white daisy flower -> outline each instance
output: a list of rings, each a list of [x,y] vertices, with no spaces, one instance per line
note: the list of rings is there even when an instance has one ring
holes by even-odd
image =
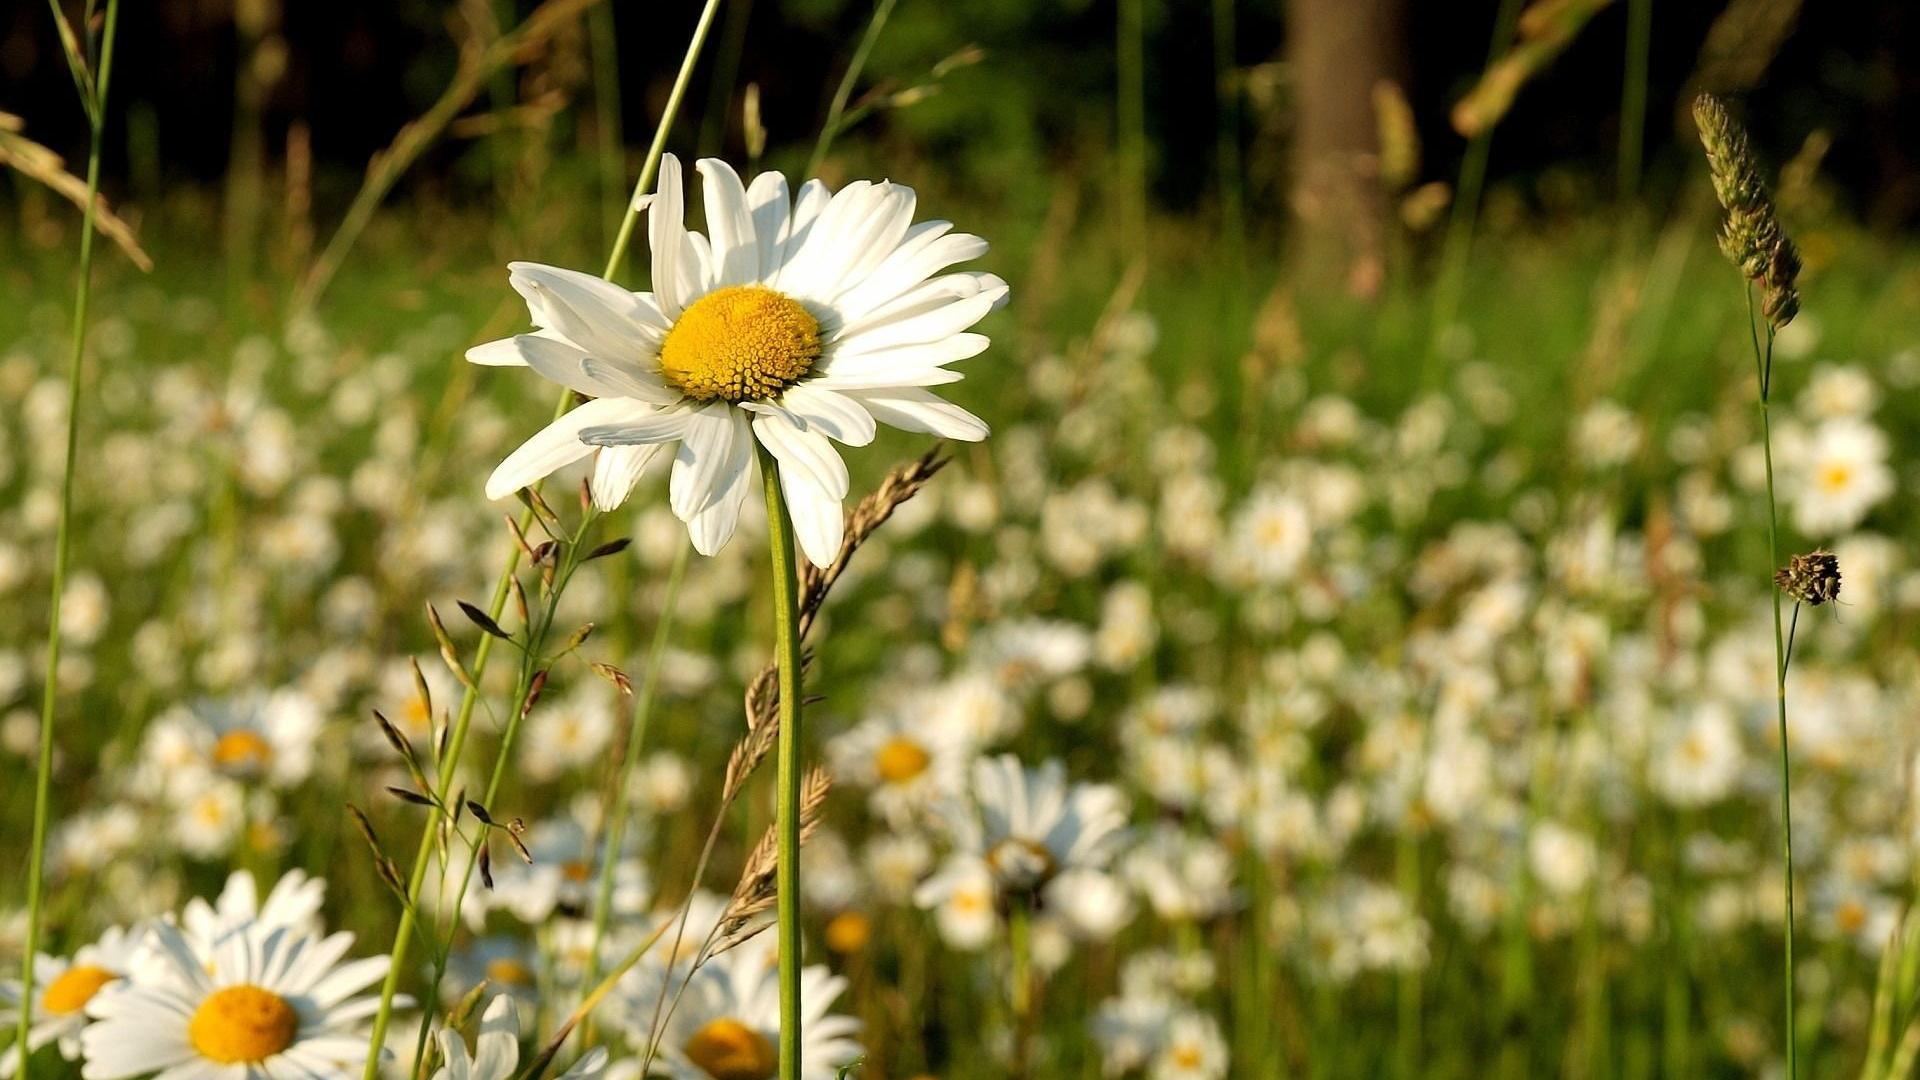
[[[776,459],[801,550],[818,566],[831,563],[843,532],[841,504],[850,486],[846,467],[829,440],[858,447],[872,441],[878,420],[908,431],[976,442],[989,432],[983,421],[925,389],[962,378],[946,366],[984,351],[989,339],[966,331],[1007,297],[1006,283],[990,273],[940,271],[984,254],[987,243],[940,220],[914,224],[915,193],[902,185],[856,181],[832,195],[820,180],[808,181],[791,201],[782,175],[764,172],[747,187],[724,161],[699,160],[709,233],[687,231],[680,164],[668,154],[648,210],[654,292],[633,293],[591,275],[529,263],[512,263],[509,282],[527,301],[537,331],[475,347],[466,355],[477,364],[527,367],[590,398],[539,433],[503,461],[487,483],[488,496],[500,498],[598,450],[590,485],[598,506],[619,506],[662,447],[675,443],[669,502],[701,553],[714,554],[731,538],[756,473],[755,439]]]
[[[86,1007],[96,996],[124,988],[147,936],[144,926],[129,930],[116,927],[107,929],[95,943],[80,948],[70,959],[39,954],[35,963],[36,1000],[32,1003],[28,1045],[30,1053],[55,1042],[63,1058],[71,1061],[80,1054],[79,1034],[88,1022]],[[20,981],[12,980],[0,985],[0,1025],[9,1030],[18,1022],[22,998]],[[0,1052],[0,1077],[11,1077],[20,1066],[18,1047],[11,1046]]]
[[[443,1028],[437,1035],[444,1064],[434,1073],[434,1080],[510,1080],[518,1072],[520,1045],[517,1011],[511,998],[502,994],[493,998],[483,1015],[471,1056],[458,1031]],[[560,1080],[595,1080],[607,1071],[608,1055],[606,1049],[596,1047],[562,1074]]]
[[[1794,524],[1799,531],[1813,536],[1831,536],[1858,526],[1872,508],[1895,492],[1895,475],[1887,461],[1889,450],[1885,434],[1868,422],[1851,416],[1823,422],[1812,434],[1799,461],[1799,482],[1794,495]]]
[[[1068,785],[1061,762],[1050,760],[1037,770],[1026,770],[1013,755],[979,759],[973,764],[971,800],[943,817],[954,836],[957,851],[914,894],[917,905],[934,911],[944,938],[957,948],[976,948],[988,941],[999,924],[1000,900],[1013,895],[1042,895],[1048,907],[1067,906],[1067,900],[1054,896],[1054,889],[1071,888],[1083,871],[1104,871],[1125,834],[1126,802],[1119,790],[1108,785],[1084,784]]]
[[[833,739],[827,748],[836,779],[870,789],[870,805],[884,820],[902,827],[932,804],[955,795],[962,786],[967,764],[972,758],[972,747],[958,726],[926,723],[918,717],[910,718],[903,712],[878,713]]]
[[[668,1016],[653,1062],[653,1073],[675,1080],[769,1080],[777,1073],[780,1014],[777,969],[771,948],[744,948],[721,955],[696,971]],[[829,1011],[848,983],[823,965],[805,967],[801,973],[801,1080],[836,1080],[842,1069],[860,1058],[863,1049],[855,1037],[858,1020]],[[679,976],[668,978],[660,967],[642,969],[624,983],[621,1019],[635,1045],[645,1045],[661,991],[671,994],[679,987]]]
[[[198,896],[188,901],[181,912],[180,932],[197,955],[210,960],[218,943],[235,932],[252,930],[261,933],[283,928],[302,936],[318,936],[322,931],[319,912],[325,898],[326,880],[315,878],[296,868],[285,873],[261,899],[254,877],[245,869],[231,873],[222,891],[212,904]]]
[[[358,1075],[367,1052],[367,1034],[359,1025],[379,1008],[377,998],[352,996],[385,976],[389,960],[384,956],[339,963],[354,941],[348,932],[321,938],[282,928],[255,927],[229,934],[215,946],[210,967],[177,928],[158,923],[153,930],[160,960],[154,973],[119,992],[97,996],[88,1007],[95,1020],[81,1035],[85,1080],[115,1080],[157,1073],[166,1080],[246,1080],[250,1077],[287,1075],[348,1080]]]
[[[184,739],[202,765],[226,777],[247,781],[265,779],[282,788],[303,782],[313,770],[315,745],[323,718],[317,705],[306,695],[293,689],[270,692],[250,691],[219,700],[200,701],[176,716],[170,716],[176,738]]]
[[[1167,1026],[1162,1047],[1155,1058],[1150,1074],[1151,1080],[1220,1080],[1228,1074],[1229,1048],[1217,1022],[1205,1014],[1189,1012],[1176,1015]]]

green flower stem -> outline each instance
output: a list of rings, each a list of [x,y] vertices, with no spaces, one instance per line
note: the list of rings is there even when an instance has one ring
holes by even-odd
[[[77,456],[83,365],[107,95],[117,26],[118,0],[107,1],[97,78],[90,99],[83,99],[91,125],[86,200],[83,208],[78,273],[68,369],[67,427],[49,606],[48,644],[42,696],[32,832],[27,881],[27,925],[21,964],[20,1014],[16,1028],[19,1075],[28,1076],[29,1036],[33,1019],[35,960],[41,941],[46,841],[49,827],[53,739],[61,640],[61,608],[70,556],[72,500]],[[65,18],[57,0],[49,0],[56,21]]]
[[[797,568],[791,522],[781,489],[778,464],[769,452],[756,444],[763,476],[771,556],[779,696],[776,823],[778,837],[776,866],[780,1016],[779,1047],[779,1080],[799,1080],[801,1071],[801,960],[799,875],[801,779],[797,752],[801,733],[800,656]]]
[[[625,213],[602,277],[611,280],[624,262],[638,218],[637,200],[651,189],[666,142],[720,0],[708,0],[695,29]],[[380,1008],[375,1015],[363,1080],[378,1079],[380,1055],[391,1020],[394,999],[414,930],[416,912],[439,832],[430,821],[423,829],[408,887],[408,895],[390,951],[390,968],[382,987]],[[442,769],[442,789],[454,773],[477,698],[477,689],[471,685],[464,693]],[[516,547],[508,556],[487,610],[496,619],[505,607],[513,574],[518,567],[519,552]],[[475,655],[473,678],[477,685],[491,655],[493,638],[484,636]],[[564,412],[571,399],[571,390],[560,393],[554,415]],[[521,518],[523,529],[532,517],[529,513]]]

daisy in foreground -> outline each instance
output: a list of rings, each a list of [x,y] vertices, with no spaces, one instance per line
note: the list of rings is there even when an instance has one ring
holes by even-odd
[[[470,1056],[459,1032],[443,1028],[438,1034],[443,1063],[434,1075],[434,1080],[510,1080],[518,1071],[520,1052],[518,1023],[514,1003],[507,994],[494,997],[484,1013]],[[596,1080],[607,1072],[608,1054],[604,1048],[594,1048],[560,1076],[560,1080]]]
[[[967,331],[1008,296],[1005,282],[988,272],[941,272],[985,253],[987,243],[940,220],[915,223],[916,193],[896,183],[857,181],[832,194],[820,180],[807,181],[792,200],[782,175],[764,172],[747,185],[722,160],[699,160],[708,233],[686,230],[681,166],[668,154],[648,208],[653,293],[634,293],[587,274],[530,263],[510,264],[510,283],[527,301],[536,331],[474,347],[467,359],[488,366],[525,366],[590,398],[537,434],[502,462],[488,481],[488,497],[501,498],[599,450],[590,482],[596,504],[607,510],[623,502],[652,459],[674,443],[669,502],[701,554],[714,554],[729,540],[756,479],[755,439],[778,462],[781,485],[802,551],[817,566],[832,562],[843,534],[841,504],[849,489],[848,470],[831,442],[860,447],[873,440],[877,420],[905,430],[972,442],[986,438],[986,423],[926,389],[962,378],[946,366],[984,351],[989,339]]]
[[[250,927],[229,934],[203,955],[177,929],[163,923],[152,929],[158,958],[154,971],[118,992],[97,996],[88,1007],[95,1020],[81,1035],[85,1080],[113,1080],[156,1073],[164,1080],[239,1080],[261,1076],[350,1077],[359,1074],[368,1039],[359,1024],[379,1007],[377,998],[352,996],[384,976],[388,962],[385,956],[340,963],[354,937],[344,932],[321,938],[285,928]]]
[[[645,1047],[662,992],[672,1004],[652,1064],[652,1073],[673,1080],[770,1080],[776,1075],[781,1019],[772,941],[757,939],[694,970],[677,1002],[673,995],[685,977],[657,968],[635,970],[622,985],[620,1016],[634,1045]],[[834,1080],[861,1057],[857,1019],[830,1011],[848,983],[823,965],[804,967],[800,976],[802,1032],[799,1050],[801,1080]]]

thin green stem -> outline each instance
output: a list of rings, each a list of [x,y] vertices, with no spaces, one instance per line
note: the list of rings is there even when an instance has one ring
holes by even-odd
[[[1031,1047],[1033,1012],[1033,984],[1031,962],[1031,916],[1025,899],[1015,899],[1008,916],[1010,955],[1010,1004],[1013,1015],[1014,1045],[1013,1076],[1023,1079],[1031,1074]]]
[[[842,119],[854,88],[872,50],[897,0],[878,0],[865,31],[836,90],[814,148],[802,177],[814,177],[823,163],[830,144],[839,131]]]
[[[1617,195],[1623,203],[1632,200],[1638,193],[1643,158],[1653,0],[1629,0],[1627,37],[1622,91],[1617,166]]]
[[[1439,376],[1438,341],[1452,324],[1464,293],[1466,275],[1490,154],[1494,125],[1489,125],[1472,138],[1462,159],[1442,251],[1441,266],[1435,285],[1427,345],[1425,383],[1431,387]],[[1487,62],[1489,67],[1507,52],[1516,31],[1521,5],[1520,0],[1501,0],[1491,37]]]
[[[1215,158],[1221,204],[1221,234],[1233,255],[1236,270],[1242,257],[1245,239],[1244,181],[1242,173],[1240,139],[1240,89],[1236,58],[1237,50],[1235,0],[1212,0],[1212,31],[1217,121]]]
[[[565,555],[544,603],[526,628],[527,638],[521,653],[521,665],[509,703],[510,709],[486,788],[479,804],[491,809],[506,774],[519,729],[528,711],[526,703],[540,669],[554,659],[542,655],[555,623],[561,598],[580,564],[584,538],[599,514],[590,507],[578,528],[564,546]],[[465,866],[456,879],[454,894],[447,911],[451,912],[446,939],[437,942],[432,961],[432,975],[424,992],[423,1011],[430,1016],[436,1008],[453,936],[453,924],[461,911],[482,851],[489,837],[483,831],[481,841],[470,848]],[[414,1060],[417,1068],[427,1061],[426,1044],[432,1032],[431,1024],[423,1023],[418,1033]]]
[[[1128,252],[1139,250],[1144,239],[1146,210],[1146,163],[1147,147],[1145,129],[1146,94],[1145,59],[1145,0],[1119,0],[1116,12],[1116,113],[1119,161],[1122,238]]]
[[[801,1073],[801,960],[799,874],[801,780],[798,757],[801,722],[798,578],[792,526],[780,485],[779,465],[765,447],[757,447],[762,471],[769,528],[779,694],[776,824],[778,841],[776,867],[780,1017],[779,1058],[780,1080],[799,1080]]]
[[[1796,976],[1790,756],[1786,692],[1788,659],[1780,590],[1772,586],[1773,570],[1780,565],[1777,502],[1770,425],[1770,408],[1773,338],[1772,325],[1767,326],[1763,351],[1752,317],[1752,287],[1748,288],[1749,327],[1754,339],[1758,384],[1758,402],[1762,431],[1768,510],[1768,540],[1769,562],[1764,579],[1770,594],[1776,658],[1776,697],[1780,754],[1780,789],[1782,811],[1785,956],[1783,975],[1788,1080],[1797,1078]]]
[[[593,85],[595,97],[595,131],[604,222],[625,216],[618,204],[624,177],[624,149],[617,40],[613,2],[596,4],[589,14],[589,32],[593,70]]]
[[[721,0],[707,0],[696,25],[642,167],[641,173],[602,275],[604,279],[612,280],[623,263],[638,217],[635,205],[641,196],[650,190],[668,139]]]
[[[614,777],[602,814],[603,840],[597,886],[591,919],[593,928],[584,984],[591,985],[597,983],[601,967],[601,949],[609,919],[614,888],[614,868],[623,844],[628,815],[628,788],[648,731],[653,702],[657,694],[664,656],[670,637],[680,589],[692,549],[689,544],[681,544],[670,570],[663,606],[650,647],[641,689],[635,699],[623,759]]]
[[[430,821],[423,829],[409,882],[407,897],[391,947],[389,972],[382,986],[380,1007],[374,1016],[363,1080],[377,1080],[381,1053],[415,925],[415,914],[440,831]],[[622,265],[638,218],[640,197],[651,190],[670,130],[720,0],[707,0],[629,202],[602,277],[611,281]],[[477,686],[485,670],[496,638],[483,636],[474,659],[473,682],[464,692],[441,770],[440,795],[444,796],[457,767],[477,698]],[[487,610],[496,620],[505,607],[520,554],[517,547],[510,551]],[[556,401],[555,416],[564,411],[571,400],[571,390],[563,390]],[[522,515],[523,528],[531,515]]]
[[[78,271],[68,370],[67,427],[49,606],[48,646],[42,693],[32,831],[27,882],[27,926],[21,965],[20,1012],[16,1029],[20,1076],[28,1076],[29,1036],[33,1020],[35,961],[41,941],[46,841],[50,820],[54,721],[57,698],[61,637],[61,607],[71,549],[71,516],[77,455],[85,346],[105,112],[117,24],[118,0],[108,0],[97,76],[90,99],[82,99],[91,124],[86,201],[83,208]],[[56,20],[65,18],[56,0],[49,0]]]

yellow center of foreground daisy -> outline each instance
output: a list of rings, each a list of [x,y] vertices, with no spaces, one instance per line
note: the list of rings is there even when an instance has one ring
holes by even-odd
[[[663,377],[689,397],[703,401],[719,398],[732,402],[769,398],[806,376],[822,353],[818,321],[798,301],[764,286],[731,286],[712,292],[686,308],[665,339],[660,358]]]
[[[220,1064],[257,1063],[283,1051],[292,1044],[298,1029],[298,1016],[292,1006],[279,995],[254,985],[237,985],[215,991],[204,1000],[188,1023],[188,1035],[193,1047],[204,1057]]]
[[[41,1004],[46,1012],[63,1015],[77,1012],[86,1005],[101,988],[119,976],[101,967],[90,965],[75,965],[56,978],[46,987]]]
[[[721,1018],[709,1022],[690,1036],[683,1049],[688,1059],[716,1080],[767,1080],[775,1075],[778,1063],[776,1050],[771,1041],[757,1031],[732,1018]]]
[[[908,739],[896,737],[882,746],[875,754],[874,766],[880,778],[888,784],[902,784],[916,778],[927,769],[931,761],[929,753],[918,744]]]
[[[235,770],[250,770],[263,768],[272,757],[272,748],[263,736],[251,730],[237,729],[222,735],[214,746],[212,755],[215,764],[220,767]]]

